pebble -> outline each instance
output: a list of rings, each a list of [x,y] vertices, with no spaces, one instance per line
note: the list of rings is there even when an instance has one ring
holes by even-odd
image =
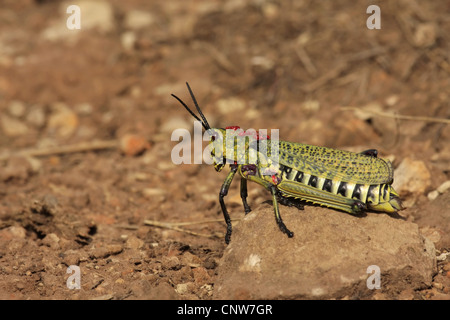
[[[126,28],[133,29],[141,29],[151,25],[155,23],[156,20],[153,14],[149,12],[141,10],[131,10],[126,13],[124,20],[124,25]]]
[[[93,107],[90,103],[82,103],[75,105],[74,108],[77,113],[81,115],[91,115],[93,111],[94,108]]]
[[[187,283],[183,283],[181,284],[177,284],[175,291],[179,294],[182,295],[187,293],[188,292],[189,284]]]
[[[205,284],[212,283],[212,280],[206,269],[203,267],[198,267],[193,269],[193,275],[195,283],[199,285],[203,285]]]
[[[60,248],[59,243],[60,239],[59,238],[56,234],[52,233],[49,233],[51,234],[47,234],[42,240],[42,243],[47,246],[53,249],[58,249]]]
[[[5,228],[0,230],[0,239],[2,242],[10,240],[19,239],[25,239],[26,235],[26,230],[23,228],[19,226],[11,226],[7,228]]]
[[[423,194],[427,188],[431,185],[431,175],[428,169],[423,161],[418,160],[414,160],[410,158],[405,158],[395,170],[395,177],[394,181],[393,186],[398,193],[402,193]]]
[[[443,193],[447,191],[449,188],[450,190],[450,180],[447,180],[447,181],[441,184],[437,189],[437,190],[439,193]]]
[[[125,51],[131,52],[135,48],[136,40],[136,35],[135,33],[131,31],[127,31],[127,32],[122,33],[120,38],[121,44]]]
[[[150,143],[142,136],[134,134],[126,134],[120,138],[120,149],[125,155],[130,156],[136,156],[142,153],[146,150],[150,148]]]
[[[25,117],[26,122],[31,125],[37,128],[41,128],[45,125],[46,119],[45,113],[43,107],[39,105],[35,105],[31,106]]]
[[[123,249],[121,245],[115,244],[117,245],[110,245],[103,247],[96,248],[92,248],[89,252],[89,256],[92,258],[96,258],[97,259],[101,258],[105,258],[111,255],[119,254]]]
[[[74,265],[79,265],[80,261],[80,255],[77,251],[73,250],[69,250],[65,252],[64,252],[62,261],[65,265],[69,266]]]
[[[179,259],[175,256],[171,256],[171,257],[164,256],[161,261],[163,265],[164,268],[172,270],[178,270],[181,268],[181,264]]]
[[[415,27],[415,31],[413,37],[413,41],[416,46],[423,48],[428,47],[434,44],[438,35],[437,33],[438,28],[435,23],[429,22],[431,23],[423,23],[417,24],[419,25]]]
[[[427,196],[429,200],[435,200],[439,195],[444,193],[445,192],[449,189],[450,189],[450,180],[447,180],[438,187],[437,189],[430,192],[429,192]]]
[[[246,105],[245,101],[239,98],[234,97],[230,97],[232,98],[221,99],[216,102],[217,107],[220,113],[222,114],[233,113],[245,109]]]
[[[20,101],[11,101],[11,102],[8,106],[8,111],[10,115],[17,118],[21,117],[25,114],[26,110],[26,107],[24,103]]]
[[[10,179],[26,180],[30,175],[33,171],[32,165],[26,158],[20,157],[14,157],[16,156],[10,158],[6,166],[0,170],[0,181],[6,181]]]
[[[10,117],[6,115],[2,115],[4,116],[1,116],[1,126],[5,135],[9,137],[15,137],[24,135],[28,133],[28,127],[21,121]]]
[[[125,244],[125,247],[131,249],[139,249],[143,247],[144,245],[144,241],[134,236],[129,236]]]
[[[48,119],[48,127],[51,133],[54,133],[57,137],[62,138],[67,138],[73,135],[79,124],[79,119],[76,113],[71,110],[66,104],[62,103],[55,103],[53,106],[53,110],[51,114]]]
[[[274,61],[264,56],[255,56],[251,58],[250,62],[253,66],[257,66],[261,67],[265,70],[271,70],[274,66]]]

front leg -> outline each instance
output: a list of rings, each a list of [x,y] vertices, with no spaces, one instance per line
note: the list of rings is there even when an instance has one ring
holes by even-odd
[[[247,195],[248,197],[247,188],[247,179],[248,175],[252,175],[253,176],[257,174],[257,169],[256,165],[242,165],[237,169],[239,169],[241,176],[241,178],[240,193],[244,208],[245,212],[245,214],[251,213],[251,209],[247,202]]]
[[[247,202],[247,195],[248,197],[247,188],[247,180],[241,177],[240,193],[242,200],[245,212],[245,214],[249,214],[247,213],[251,212],[251,209]]]
[[[225,243],[229,244],[231,236],[232,231],[232,227],[231,220],[224,201],[224,198],[228,193],[229,188],[238,168],[237,166],[229,166],[231,167],[231,171],[230,172],[226,178],[220,190],[219,195],[219,200],[224,218],[227,226],[227,229],[225,239]]]

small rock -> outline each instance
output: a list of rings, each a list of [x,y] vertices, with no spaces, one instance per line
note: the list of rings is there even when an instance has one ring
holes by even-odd
[[[413,289],[409,288],[405,290],[401,291],[398,297],[398,300],[414,300],[415,293]]]
[[[6,181],[11,179],[26,180],[30,176],[33,171],[32,165],[26,158],[20,157],[14,157],[9,158],[7,165],[0,171],[0,181]]]
[[[210,257],[208,257],[203,264],[203,266],[207,269],[215,269],[217,265],[216,260],[214,258]]]
[[[26,230],[23,228],[19,226],[11,226],[7,228],[5,228],[0,230],[0,239],[2,242],[10,240],[19,239],[25,239],[26,235]]]
[[[92,113],[94,108],[93,107],[90,103],[81,103],[79,104],[74,106],[75,109],[78,114],[83,115],[91,115]]]
[[[393,186],[398,193],[402,193],[423,194],[427,188],[429,188],[431,184],[431,175],[428,169],[423,161],[417,160],[413,160],[409,158],[405,158],[395,170],[395,176]]]
[[[153,14],[152,13],[141,10],[131,10],[126,13],[124,20],[124,26],[127,28],[135,30],[137,29],[141,29],[151,25],[151,24],[155,23],[155,18]]]
[[[111,255],[115,255],[121,253],[123,249],[121,245],[110,245],[96,248],[92,248],[89,252],[90,257],[97,259],[101,258],[105,258]]]
[[[177,285],[175,290],[178,294],[183,295],[190,293],[195,287],[195,284],[191,282],[187,282],[189,283],[185,283],[177,284]]]
[[[124,49],[124,50],[129,52],[134,50],[133,49],[135,48],[136,40],[136,35],[135,33],[131,31],[127,31],[122,34],[120,38],[122,46]]]
[[[270,20],[270,19],[274,19],[278,17],[279,15],[279,11],[278,5],[275,4],[270,2],[266,2],[263,6],[262,10],[265,17],[266,18]]]
[[[257,66],[262,68],[265,70],[270,70],[273,68],[274,64],[273,60],[270,59],[264,56],[255,56],[251,58],[250,62],[253,66]]]
[[[66,265],[68,266],[75,265],[79,265],[80,261],[80,253],[74,250],[68,250],[63,254],[63,258],[62,262]]]
[[[141,249],[144,245],[144,241],[134,236],[130,236],[127,240],[125,246],[126,248],[135,249]]]
[[[59,249],[59,241],[60,241],[59,237],[55,234],[53,233],[49,233],[51,234],[47,234],[42,240],[42,243],[47,246],[53,249]]]
[[[30,209],[32,213],[40,214],[46,216],[53,216],[57,214],[58,204],[58,199],[52,194],[47,194],[42,197],[38,199],[35,199],[30,206]]]
[[[128,156],[136,156],[143,153],[146,150],[150,148],[150,143],[143,137],[138,135],[132,134],[126,134],[120,138],[120,148],[123,153]]]
[[[51,133],[55,133],[59,138],[67,138],[73,135],[79,124],[79,119],[75,112],[72,111],[68,106],[63,103],[57,103],[53,105],[53,111],[48,120],[48,128]]]
[[[44,110],[41,105],[33,105],[27,113],[26,117],[25,118],[26,122],[37,128],[42,128],[45,124],[46,118]]]
[[[442,194],[443,193],[450,189],[450,180],[447,180],[447,181],[441,184],[437,189],[438,192]]]
[[[432,190],[434,191],[429,192],[427,196],[430,201],[434,200],[438,197],[440,193],[436,190]]]
[[[315,100],[306,100],[302,105],[302,109],[309,112],[315,112],[319,111],[320,107],[320,105],[319,101]]]
[[[442,290],[444,287],[442,283],[437,282],[433,282],[432,286],[433,284],[433,288],[434,287],[437,289]]]
[[[8,106],[8,110],[10,115],[14,117],[18,118],[22,117],[25,113],[26,111],[26,107],[24,103],[20,101],[12,101]]]
[[[201,286],[202,285],[210,283],[212,283],[212,280],[206,269],[203,267],[198,267],[193,269],[193,274],[195,283]]]
[[[181,261],[182,265],[193,267],[198,267],[201,265],[202,261],[199,257],[187,251],[183,253],[181,257]]]
[[[242,110],[246,109],[246,105],[245,101],[239,98],[235,97],[231,97],[231,98],[222,99],[218,100],[216,104],[218,109],[221,114],[233,113]]]
[[[400,98],[399,95],[392,95],[388,96],[385,100],[386,105],[390,106],[390,107],[394,106],[398,102]]]
[[[450,190],[450,180],[448,180],[440,185],[437,189],[430,192],[429,192],[427,196],[429,200],[435,200],[439,195],[445,193],[449,188]]]
[[[40,170],[42,166],[42,162],[38,158],[32,157],[27,157],[24,159],[26,159],[30,166],[31,172],[35,173],[39,171]]]
[[[171,257],[164,256],[161,261],[164,268],[172,270],[178,270],[181,268],[181,264],[179,259],[175,256],[171,256]]]
[[[21,121],[10,117],[5,115],[4,115],[0,117],[1,121],[1,124],[4,134],[9,137],[15,137],[27,134],[28,132],[28,127]]]
[[[435,23],[420,23],[416,28],[416,29],[413,36],[413,40],[414,44],[418,47],[424,48],[433,45],[436,41],[437,34],[438,28]]]

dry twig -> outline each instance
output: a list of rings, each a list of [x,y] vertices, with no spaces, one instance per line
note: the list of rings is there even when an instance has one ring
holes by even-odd
[[[371,110],[361,109],[356,107],[352,107],[346,106],[348,107],[341,107],[341,110],[351,110],[357,112],[361,112],[373,114],[378,116],[396,119],[405,120],[413,120],[417,121],[434,122],[449,124],[450,124],[450,119],[435,118],[433,117],[415,116],[403,115],[393,114],[386,112]]]
[[[178,227],[181,226],[194,225],[201,224],[217,222],[221,222],[224,220],[220,219],[214,219],[212,220],[197,221],[189,222],[163,222],[151,220],[145,220],[144,223],[146,225],[169,229],[190,234],[192,235],[211,238],[219,238],[223,237],[223,235],[218,233],[208,234],[203,234],[192,231]],[[235,219],[232,221],[236,221],[240,219]]]
[[[118,147],[118,140],[105,140],[103,141],[98,141],[84,142],[73,145],[65,146],[59,146],[43,148],[33,149],[28,149],[24,150],[14,153],[7,153],[0,156],[0,160],[6,160],[13,156],[34,157],[49,156],[53,155],[70,153],[83,152],[97,150],[106,149],[110,149]]]

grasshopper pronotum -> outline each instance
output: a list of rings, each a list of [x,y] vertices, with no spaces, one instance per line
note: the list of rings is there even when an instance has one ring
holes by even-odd
[[[358,153],[311,145],[282,141],[278,141],[276,162],[271,161],[271,152],[274,148],[269,146],[270,137],[255,135],[253,141],[246,140],[240,149],[234,138],[243,134],[236,134],[240,127],[229,127],[225,129],[211,128],[201,110],[189,85],[186,83],[192,99],[201,119],[179,98],[172,94],[196,120],[200,121],[205,130],[211,135],[211,153],[215,169],[220,172],[227,162],[231,169],[220,190],[219,200],[227,227],[225,242],[229,243],[232,231],[231,220],[224,201],[234,176],[238,173],[241,178],[241,184],[240,193],[246,215],[251,210],[247,202],[247,180],[252,181],[261,185],[271,192],[276,221],[281,231],[286,233],[288,237],[293,237],[293,233],[284,224],[279,212],[278,201],[289,203],[289,198],[294,198],[354,214],[367,210],[371,210],[392,213],[403,209],[399,196],[392,186],[393,180],[393,168],[390,162],[377,157],[377,150],[371,149]],[[251,152],[256,155],[256,162],[246,162]],[[230,148],[234,149],[230,154],[225,151]]]

